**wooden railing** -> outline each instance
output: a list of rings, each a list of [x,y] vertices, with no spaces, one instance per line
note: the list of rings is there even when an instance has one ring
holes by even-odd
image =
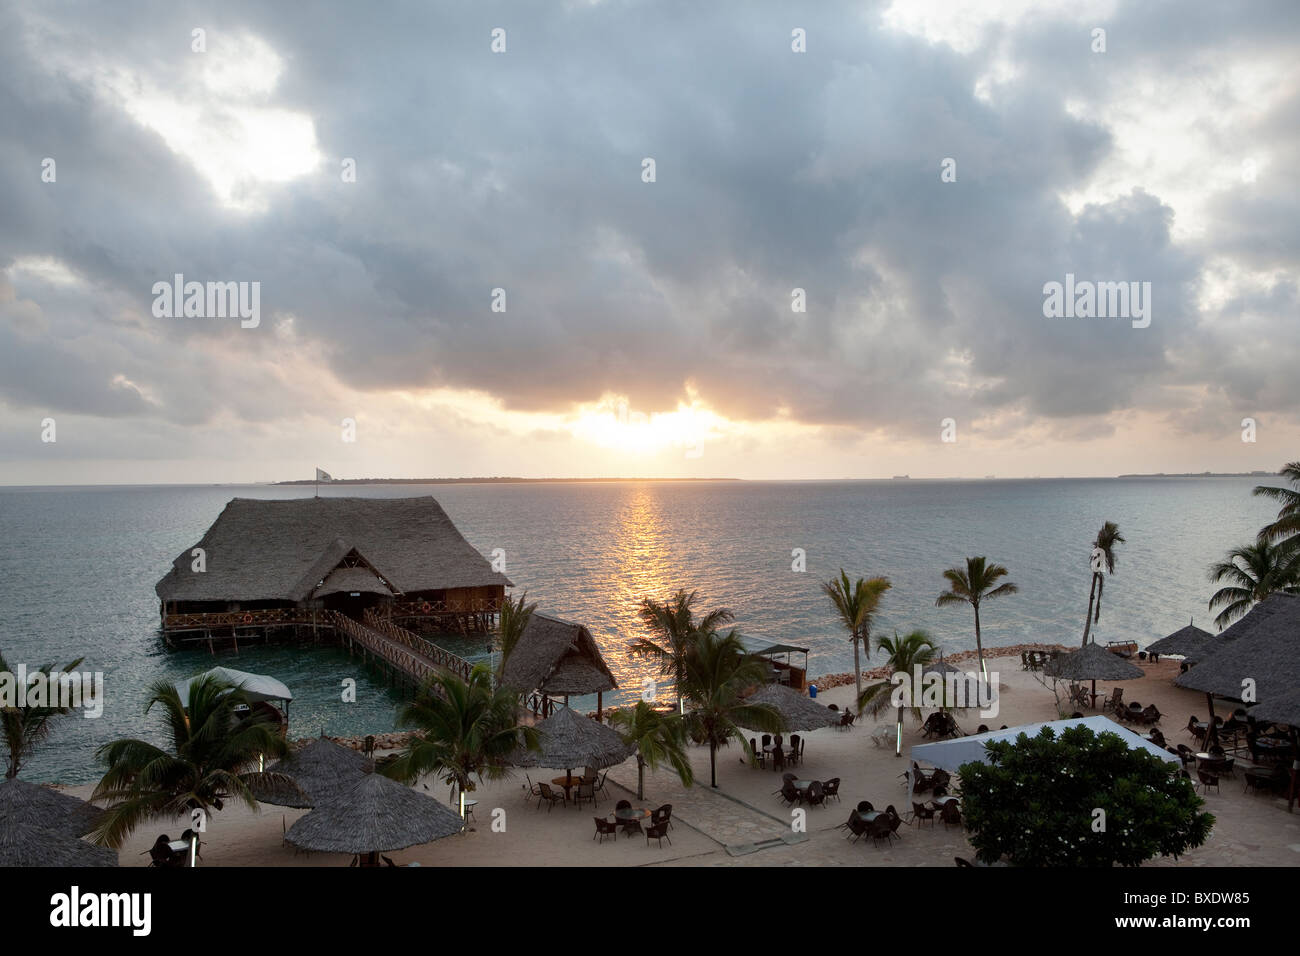
[[[326,611],[316,611],[313,618],[313,610],[298,608],[275,608],[241,611],[233,611],[166,614],[163,619],[164,630],[218,629],[257,626],[305,625],[318,624],[329,625]]]
[[[501,603],[499,599],[440,600],[396,601],[391,604],[391,616],[395,618],[412,618],[467,613],[499,613]]]
[[[473,665],[464,659],[421,636],[398,625],[371,608],[364,612],[365,624],[382,635],[407,647],[430,659],[440,667],[450,671],[467,680]]]
[[[355,642],[413,678],[422,682],[437,672],[439,668],[435,662],[414,650],[391,639],[369,627],[340,613],[330,611],[334,627],[349,637]]]

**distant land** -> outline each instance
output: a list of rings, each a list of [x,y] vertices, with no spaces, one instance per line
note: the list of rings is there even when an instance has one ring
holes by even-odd
[[[272,482],[276,485],[312,485],[319,484],[346,485],[381,484],[446,484],[469,483],[585,483],[639,481],[678,482],[741,481],[735,478],[700,478],[696,477],[672,478],[603,477],[599,478],[531,478],[504,476],[491,477],[441,478],[383,478],[333,479],[327,480],[303,479]]]
[[[1228,477],[1277,477],[1277,471],[1257,471],[1248,472],[1226,473],[1214,473],[1209,471],[1198,473],[1165,473],[1143,474],[1120,474],[1118,478],[1200,478],[1209,477],[1213,478]]]

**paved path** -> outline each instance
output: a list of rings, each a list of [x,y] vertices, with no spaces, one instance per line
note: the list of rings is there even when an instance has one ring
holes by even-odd
[[[807,834],[793,832],[792,817],[779,817],[708,787],[707,779],[689,788],[683,786],[677,778],[666,773],[647,775],[646,798],[639,803],[651,808],[672,803],[672,821],[687,824],[725,848],[729,856],[743,856],[773,847],[781,847],[804,842]],[[637,772],[635,760],[610,770],[608,781],[627,791],[630,799],[636,801]]]

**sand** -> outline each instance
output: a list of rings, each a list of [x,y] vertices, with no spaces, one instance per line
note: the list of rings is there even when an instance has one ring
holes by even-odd
[[[718,791],[708,788],[708,749],[691,749],[698,785],[686,789],[670,771],[646,772],[646,799],[637,800],[635,760],[609,771],[610,797],[597,808],[558,805],[550,810],[525,799],[527,783],[523,772],[479,786],[472,830],[434,843],[385,854],[400,864],[417,862],[422,866],[902,865],[907,866],[952,866],[954,856],[974,856],[960,828],[904,826],[890,847],[864,839],[850,845],[839,826],[859,800],[870,800],[878,810],[891,803],[902,813],[910,809],[910,797],[899,775],[907,768],[907,746],[924,742],[919,727],[909,719],[904,732],[904,758],[872,741],[873,720],[865,717],[852,730],[825,729],[805,734],[805,762],[796,772],[810,779],[841,778],[841,803],[795,815],[773,793],[781,783],[780,774],[744,765],[735,747],[718,753]],[[1245,794],[1240,770],[1204,799],[1218,821],[1208,842],[1175,861],[1159,858],[1149,865],[1292,866],[1300,862],[1300,812],[1288,815],[1284,798]],[[300,853],[283,843],[282,832],[307,811],[229,806],[211,819],[202,854],[205,866],[348,866],[350,857]],[[980,722],[993,728],[1058,718],[1053,694],[1033,675],[1021,669],[1018,653],[990,658],[990,670],[999,672],[1001,692],[997,717],[980,718],[974,710],[957,714],[961,729],[973,733]],[[1190,714],[1207,717],[1205,696],[1173,686],[1179,662],[1142,663],[1144,678],[1120,683],[1126,699],[1156,704],[1165,716],[1160,725],[1170,745],[1194,742],[1183,728]],[[647,808],[672,803],[674,827],[662,847],[639,836],[594,841],[594,814],[607,815],[619,798]],[[122,866],[148,865],[147,850],[161,832],[177,838],[189,823],[181,819],[148,824],[128,838],[119,855]],[[818,695],[821,702],[849,706],[854,693],[852,685],[835,687]],[[430,779],[416,786],[439,799],[448,799],[447,786]],[[530,770],[533,783],[564,773]],[[87,798],[93,786],[68,789]],[[1098,690],[1109,696],[1112,684],[1099,681]]]

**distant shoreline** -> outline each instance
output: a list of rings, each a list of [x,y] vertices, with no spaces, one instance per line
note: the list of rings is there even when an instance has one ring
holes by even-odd
[[[508,483],[590,483],[638,481],[673,482],[738,482],[743,479],[722,477],[700,477],[656,478],[625,477],[567,478],[531,478],[504,476],[488,477],[442,478],[381,478],[335,479],[319,482],[313,479],[303,479],[272,482],[273,485],[317,485],[415,484]]]

